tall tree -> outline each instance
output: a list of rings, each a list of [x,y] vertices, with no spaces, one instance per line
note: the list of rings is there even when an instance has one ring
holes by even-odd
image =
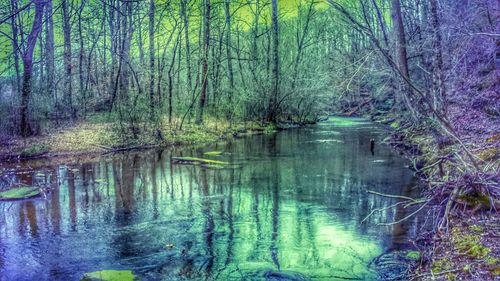
[[[202,68],[201,85],[201,90],[199,102],[199,110],[197,118],[196,123],[199,124],[203,123],[203,117],[205,106],[206,100],[206,96],[208,81],[208,59],[210,47],[210,11],[211,7],[210,0],[205,0],[204,11],[204,25],[203,48]]]
[[[279,89],[280,81],[279,82],[280,74],[280,70],[279,59],[280,61],[279,52],[279,38],[278,15],[278,5],[277,0],[272,0],[272,44],[272,52],[273,68],[272,70],[273,78],[271,94],[269,101],[268,113],[267,120],[270,122],[277,122],[277,105],[279,93]]]
[[[412,92],[408,61],[405,30],[403,21],[401,5],[400,0],[392,0],[392,17],[394,28],[395,33],[397,65],[404,81],[402,82],[405,86],[401,92],[401,96],[407,109],[409,110],[412,117],[415,122],[416,118],[416,113],[412,105],[409,96]]]
[[[225,3],[226,26],[227,29],[226,34],[226,44],[227,66],[227,72],[229,83],[228,100],[231,113],[228,117],[231,119],[233,102],[234,86],[234,80],[232,60],[232,52],[231,31],[232,33],[231,25],[231,21],[230,0],[226,0]]]
[[[21,117],[20,128],[20,132],[22,136],[26,137],[34,133],[30,124],[29,115],[29,103],[31,92],[33,68],[33,55],[37,40],[42,29],[43,16],[43,12],[46,1],[44,0],[33,0],[35,7],[35,14],[32,28],[27,40],[26,48],[23,55],[23,81],[21,97],[21,104],[20,111]]]
[[[431,20],[433,32],[434,68],[433,66],[433,101],[434,109],[442,113],[446,113],[446,89],[444,81],[443,73],[444,69],[442,49],[442,39],[440,27],[440,23],[438,9],[438,0],[430,0],[431,12]]]
[[[69,9],[68,2],[70,0],[63,0],[61,6],[62,10],[63,26],[64,48],[63,56],[65,73],[64,76],[65,103],[67,107],[66,109],[72,117],[76,117],[76,112],[73,106],[72,80],[72,59],[71,36],[71,29]]]
[[[154,49],[155,41],[154,36],[155,36],[154,32],[155,24],[155,0],[150,0],[149,7],[149,14],[148,12],[149,19],[149,23],[148,27],[149,31],[149,83],[150,115],[150,119],[154,118],[155,112],[154,86],[155,74],[155,47]]]
[[[53,0],[48,0],[45,9],[45,50],[46,76],[46,88],[47,94],[53,98],[57,109],[57,99],[55,95],[55,73],[54,50],[55,47],[54,42],[54,37],[53,12]]]

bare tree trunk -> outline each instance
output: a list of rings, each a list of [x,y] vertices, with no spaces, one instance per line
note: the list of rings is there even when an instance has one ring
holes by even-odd
[[[233,69],[232,60],[232,52],[231,31],[232,33],[231,26],[231,17],[230,4],[231,0],[226,0],[225,4],[226,24],[227,29],[226,40],[227,65],[227,71],[229,82],[228,100],[229,106],[231,112],[228,117],[231,119],[233,110],[234,111],[233,107],[234,81]]]
[[[277,0],[272,0],[272,26],[273,46],[273,50],[272,54],[273,58],[273,86],[270,97],[269,104],[267,120],[270,122],[277,122],[276,110],[277,112],[277,103],[279,92],[279,80],[280,76],[279,63],[279,38],[278,15],[278,7]]]
[[[12,16],[11,19],[12,40],[12,44],[14,60],[14,64],[16,75],[16,90],[18,93],[21,89],[21,80],[19,59],[20,52],[20,48],[19,44],[18,39],[19,32],[17,23],[16,22],[16,16]],[[18,10],[17,1],[15,0],[11,0],[11,9],[13,13]]]
[[[405,86],[402,91],[401,96],[404,102],[405,106],[409,111],[414,121],[417,121],[416,113],[414,109],[408,96],[412,94],[412,89],[410,83],[410,77],[408,64],[406,44],[406,39],[402,15],[401,6],[400,0],[392,0],[392,17],[396,39],[396,45],[397,61],[399,69],[403,77]]]
[[[21,114],[20,130],[21,136],[26,137],[34,134],[29,121],[29,102],[31,91],[32,72],[33,60],[33,54],[37,39],[42,29],[43,13],[44,7],[46,3],[44,0],[34,0],[35,8],[35,14],[32,29],[27,39],[26,49],[23,55],[23,82],[21,96],[21,101],[20,114]]]
[[[63,53],[64,61],[64,66],[65,72],[64,77],[65,99],[66,111],[67,109],[72,117],[76,117],[76,112],[73,107],[72,86],[72,61],[71,38],[71,30],[68,4],[68,0],[63,0],[61,5],[62,5],[63,26],[64,48],[64,55]]]
[[[79,94],[81,98],[81,104],[83,107],[83,111],[84,117],[86,114],[87,108],[87,99],[86,94],[84,90],[84,70],[83,72],[84,67],[83,62],[84,64],[84,44],[83,40],[82,19],[82,15],[83,9],[85,5],[85,1],[82,1],[78,11],[78,32],[79,48],[78,63],[79,85]]]
[[[45,42],[46,40],[45,46],[46,68],[47,74],[46,79],[47,77],[46,83],[47,87],[46,90],[48,95],[52,97],[55,103],[56,111],[58,108],[58,103],[57,98],[55,94],[55,73],[54,50],[54,36],[53,15],[52,17],[53,9],[53,0],[48,0],[45,9]]]
[[[431,21],[434,35],[433,38],[434,60],[433,75],[433,93],[434,109],[442,114],[446,115],[447,110],[446,93],[446,89],[444,81],[443,73],[444,69],[443,65],[442,44],[442,38],[440,28],[440,24],[438,12],[438,5],[437,0],[430,0],[431,10]]]
[[[150,110],[150,117],[151,121],[154,117],[155,113],[154,86],[155,74],[155,50],[154,46],[155,42],[154,36],[155,14],[155,0],[150,0],[149,11],[149,61],[149,68],[150,73],[149,82],[149,88]]]
[[[203,116],[206,100],[206,96],[208,77],[208,61],[210,42],[209,43],[210,37],[210,8],[211,10],[210,0],[205,0],[204,28],[203,51],[202,67],[201,88],[199,108],[198,116],[196,122],[198,124],[203,124]]]
[[[190,47],[189,36],[189,20],[186,9],[188,0],[182,0],[181,3],[181,13],[183,18],[184,24],[184,33],[186,48],[186,60],[187,74],[188,92],[192,92],[192,82],[191,61]]]

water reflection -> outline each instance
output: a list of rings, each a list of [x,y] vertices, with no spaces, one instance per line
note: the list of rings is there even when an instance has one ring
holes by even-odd
[[[169,151],[151,151],[119,155],[81,164],[46,166],[19,173],[22,167],[4,171],[17,181],[45,180],[56,186],[47,199],[0,203],[0,280],[78,280],[84,272],[106,269],[133,269],[143,280],[214,279],[222,280],[259,279],[296,276],[329,280],[346,278],[365,280],[376,279],[376,273],[369,266],[370,260],[390,248],[404,246],[408,234],[414,232],[419,223],[418,217],[400,225],[382,227],[374,225],[407,216],[407,209],[385,209],[359,224],[373,208],[382,208],[395,203],[393,199],[368,195],[367,190],[413,196],[415,183],[410,171],[404,168],[405,162],[386,147],[377,146],[372,155],[369,140],[383,138],[383,133],[377,127],[337,128],[327,124],[308,128],[252,137],[203,149],[188,149]],[[210,170],[192,166],[172,164],[172,156],[190,156],[207,157],[203,152],[221,149],[225,154],[211,157],[241,165],[236,169]]]

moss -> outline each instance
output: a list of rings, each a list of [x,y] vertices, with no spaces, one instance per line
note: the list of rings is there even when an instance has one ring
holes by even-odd
[[[29,198],[37,196],[40,194],[40,190],[38,188],[30,187],[23,187],[19,188],[15,188],[2,192],[0,192],[0,200],[16,200]]]
[[[401,126],[399,121],[394,121],[396,122],[392,122],[390,125],[391,128],[396,129],[397,129]]]
[[[432,262],[431,269],[433,273],[438,273],[444,271],[449,270],[452,268],[452,264],[449,258],[443,258],[441,259],[435,260]]]
[[[498,134],[496,134],[486,139],[486,142],[490,143],[500,140],[500,133]]]
[[[495,266],[494,268],[490,269],[491,274],[495,277],[500,276],[500,266]]]
[[[457,201],[460,203],[464,204],[473,209],[480,209],[483,207],[488,210],[491,206],[490,198],[486,195],[481,193],[479,194],[463,194],[457,197]]]
[[[408,251],[406,255],[407,258],[415,260],[419,260],[421,256],[420,252],[418,251]]]
[[[485,149],[480,152],[479,152],[478,156],[481,160],[486,161],[494,160],[499,157],[499,153],[498,149],[494,148],[487,148],[489,149]]]
[[[498,258],[493,258],[495,257],[488,256],[485,261],[486,264],[489,265],[497,265],[500,261]]]
[[[139,279],[134,275],[132,271],[128,270],[102,270],[104,271],[99,271],[88,273],[87,272],[81,280],[82,281],[138,281]]]
[[[49,152],[49,147],[43,144],[34,144],[30,146],[23,149],[20,154],[21,157],[32,157],[42,155]]]
[[[466,254],[472,257],[477,258],[484,258],[488,256],[491,251],[491,249],[479,242],[481,237],[477,234],[471,233],[464,233],[453,228],[452,233],[452,240],[455,248],[459,253]]]

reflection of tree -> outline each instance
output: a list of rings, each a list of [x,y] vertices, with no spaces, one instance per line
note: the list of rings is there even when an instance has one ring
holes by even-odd
[[[278,161],[272,161],[270,170],[272,183],[271,182],[272,202],[272,225],[271,242],[270,249],[271,253],[271,257],[278,270],[280,270],[280,266],[278,254],[278,248],[277,241],[279,234],[279,207],[280,177],[281,175],[278,169]],[[273,134],[269,140],[269,151],[270,155],[279,155],[279,148],[277,145],[277,134]]]
[[[415,217],[413,217],[393,225],[392,234],[392,243],[391,248],[396,249],[403,245],[407,243],[407,237],[409,233],[409,228],[415,225]],[[405,208],[403,204],[398,204],[395,209],[395,214],[394,221],[399,221],[415,211],[414,208]],[[417,196],[415,188],[417,184],[417,178],[413,178],[403,189],[401,195],[408,197],[413,198]]]
[[[206,245],[206,249],[208,257],[206,263],[205,270],[208,277],[211,273],[214,262],[213,238],[215,225],[213,217],[211,213],[211,201],[207,198],[210,194],[207,176],[207,171],[204,169],[200,169],[200,180],[202,195],[206,198],[202,198],[202,209],[203,215],[205,219],[204,230],[204,241]]]
[[[54,188],[53,189],[50,195],[51,199],[50,200],[50,212],[51,220],[53,227],[53,231],[55,235],[59,235],[60,233],[61,214],[60,205],[60,189],[59,185]],[[57,179],[56,182],[58,182]]]
[[[69,201],[70,223],[70,227],[72,231],[76,231],[77,221],[77,215],[76,198],[75,177],[74,172],[70,169],[68,169],[67,174],[67,181],[68,189]]]
[[[132,224],[133,215],[135,204],[134,192],[135,186],[135,172],[137,168],[138,155],[124,155],[122,159],[119,159],[113,162],[113,173],[115,184],[115,222],[117,227],[124,227]],[[114,238],[114,243],[119,249],[120,257],[128,257],[140,254],[139,249],[135,249],[136,241],[134,241],[134,236],[138,236],[140,234],[130,231],[120,231]]]
[[[26,221],[28,222],[30,233],[32,237],[38,237],[38,230],[37,217],[36,208],[32,201],[25,201],[27,202],[22,202],[20,206],[19,207],[19,217],[18,232],[23,238],[25,235]]]

